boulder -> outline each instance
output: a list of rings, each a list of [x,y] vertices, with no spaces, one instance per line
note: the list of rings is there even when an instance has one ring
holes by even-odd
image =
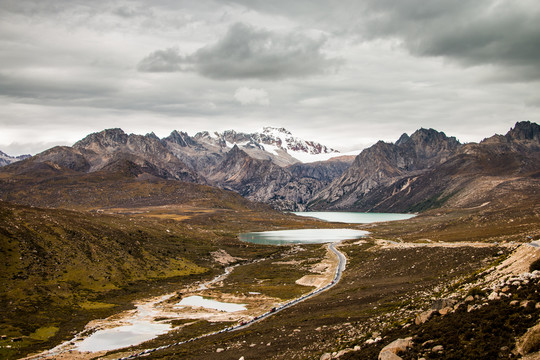
[[[332,356],[330,353],[327,353],[323,354],[320,358],[320,360],[331,360]]]
[[[417,314],[417,315],[415,319],[415,324],[418,325],[422,324],[429,320],[437,311],[435,310],[428,310]]]
[[[344,349],[337,352],[337,354],[333,357],[335,358],[339,358],[346,354],[350,352],[353,352],[354,350],[349,348],[348,349]]]
[[[528,330],[517,342],[516,347],[517,352],[522,355],[528,354],[532,352],[540,350],[540,323],[533,327]]]
[[[397,360],[402,358],[396,355],[406,352],[408,348],[412,346],[412,339],[413,338],[409,337],[404,339],[398,339],[387,345],[383,348],[379,354],[378,359],[381,360]]]
[[[443,308],[438,311],[440,315],[447,315],[447,314],[452,312],[453,310],[453,308],[451,307],[447,307]]]
[[[381,352],[379,355],[378,360],[403,360],[401,357],[393,353],[389,352]]]

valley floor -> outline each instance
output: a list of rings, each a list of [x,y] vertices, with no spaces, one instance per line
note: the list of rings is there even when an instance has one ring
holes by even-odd
[[[535,212],[526,217],[510,216],[502,221],[497,220],[504,212],[467,213],[449,211],[423,215],[408,221],[373,225],[350,225],[350,227],[370,230],[371,235],[368,239],[344,242],[339,249],[347,255],[347,267],[340,282],[333,288],[239,331],[219,334],[196,341],[155,352],[144,358],[153,359],[250,359],[318,359],[325,355],[347,359],[376,359],[382,348],[397,338],[415,337],[415,341],[405,358],[448,359],[457,358],[455,346],[446,344],[447,354],[428,351],[424,342],[432,340],[435,347],[448,334],[451,322],[471,315],[485,322],[496,313],[507,313],[517,325],[494,337],[484,336],[481,340],[473,336],[462,341],[469,349],[464,354],[475,354],[486,346],[498,346],[497,351],[506,357],[517,358],[513,353],[516,339],[539,319],[540,310],[510,305],[511,300],[532,300],[540,302],[534,291],[524,285],[508,290],[511,296],[489,301],[487,288],[503,278],[508,278],[527,271],[531,262],[540,256],[536,248],[530,247],[520,266],[510,267],[507,259],[520,244],[537,238],[540,233],[540,218]],[[260,246],[243,249],[232,234],[245,230],[300,227],[342,227],[342,224],[297,221],[292,218],[270,219],[253,226],[262,219],[256,214],[248,221],[229,211],[187,208],[147,208],[143,209],[114,209],[115,215],[144,220],[175,222],[223,236],[228,251],[213,250],[213,261],[222,263],[212,274],[207,274],[196,281],[209,281],[225,267],[236,263],[241,264],[227,276],[203,289],[186,284],[170,299],[176,302],[183,297],[195,294],[248,304],[249,312],[230,318],[218,313],[187,322],[185,318],[172,318],[167,321],[179,328],[136,347],[97,354],[64,353],[64,358],[96,358],[113,359],[219,330],[267,310],[276,304],[306,293],[327,281],[330,271],[335,264],[324,246],[314,245],[276,247]],[[431,314],[429,320],[417,323],[417,316],[432,307],[435,300],[452,299],[452,311],[447,315]],[[166,287],[158,295],[165,294],[173,288]],[[470,325],[488,333],[480,324]],[[472,294],[474,299],[466,304],[465,299]],[[253,256],[258,251],[263,251],[264,256]],[[202,311],[187,310],[187,315]]]

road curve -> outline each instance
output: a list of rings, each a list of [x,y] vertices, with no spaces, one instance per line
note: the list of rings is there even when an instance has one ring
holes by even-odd
[[[191,342],[218,334],[240,330],[244,329],[255,323],[263,320],[283,310],[315,296],[323,292],[328,290],[337,284],[341,280],[342,274],[345,269],[346,263],[346,258],[344,254],[338,250],[335,246],[336,243],[330,243],[328,247],[338,258],[338,265],[334,274],[333,280],[328,284],[307,294],[276,307],[273,308],[269,311],[256,317],[249,321],[245,322],[214,332],[206,334],[187,340],[173,343],[155,348],[149,349],[133,354],[129,356],[116,359],[117,360],[124,360],[137,358],[161,350]]]

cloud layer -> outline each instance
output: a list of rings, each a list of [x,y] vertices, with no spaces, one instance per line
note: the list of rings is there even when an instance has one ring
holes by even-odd
[[[313,38],[297,33],[280,34],[241,23],[236,23],[231,26],[225,35],[214,44],[204,46],[193,54],[181,56],[178,48],[170,48],[163,50],[156,50],[143,59],[138,65],[138,71],[156,72],[195,71],[201,75],[209,78],[222,80],[233,79],[250,79],[277,80],[323,74],[336,68],[339,64],[340,60],[327,57],[322,51],[325,40],[323,37]]]
[[[0,127],[0,149],[13,155],[37,151],[51,144],[73,143],[90,132],[118,126],[129,132],[146,133],[152,131],[164,137],[174,129],[188,131],[235,129],[241,131],[255,131],[264,126],[284,126],[299,136],[320,141],[334,148],[346,150],[363,147],[380,139],[394,141],[403,132],[411,132],[420,127],[433,127],[466,141],[477,141],[492,133],[504,133],[518,120],[538,121],[540,117],[540,26],[540,3],[536,0],[400,0],[226,0],[106,0],[4,0],[0,6]]]
[[[266,106],[270,104],[269,96],[267,91],[263,89],[250,88],[246,87],[241,87],[236,90],[234,96],[237,101],[243,105],[257,104]]]

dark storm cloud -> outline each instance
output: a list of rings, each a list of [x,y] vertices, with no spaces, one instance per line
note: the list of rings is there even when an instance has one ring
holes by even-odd
[[[176,48],[155,51],[143,59],[138,65],[138,70],[148,72],[169,72],[193,70],[206,77],[214,79],[255,79],[270,80],[301,77],[325,73],[336,68],[339,64],[340,60],[327,57],[321,50],[326,40],[322,37],[314,39],[299,33],[279,34],[253,27],[245,24],[238,23],[231,26],[225,36],[216,43],[202,48],[190,55],[182,56]]]
[[[340,1],[338,7],[332,0],[308,1],[264,1],[230,0],[256,10],[310,21],[313,26],[317,25],[322,26],[336,35],[349,34],[365,40],[371,40],[379,38],[391,38],[396,39],[413,54],[420,56],[439,56],[453,60],[465,66],[486,65],[494,65],[507,69],[507,74],[496,78],[507,80],[540,80],[540,2],[533,0],[500,1],[494,0],[462,0],[458,1],[440,0],[366,0],[360,1],[346,0]]]

